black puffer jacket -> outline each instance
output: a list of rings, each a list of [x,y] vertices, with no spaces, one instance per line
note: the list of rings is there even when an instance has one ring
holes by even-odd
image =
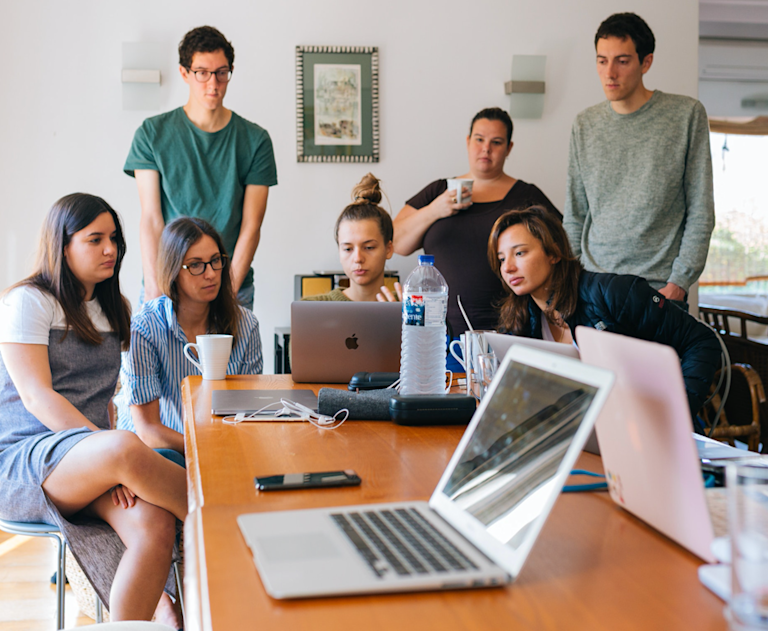
[[[579,300],[575,313],[566,321],[572,332],[580,325],[664,344],[673,347],[679,356],[691,413],[693,418],[707,397],[715,372],[721,365],[721,348],[716,336],[709,328],[669,301],[654,289],[643,279],[637,276],[584,272],[580,276],[578,287]],[[533,299],[529,299],[529,318],[528,328],[521,335],[542,339],[541,312]]]

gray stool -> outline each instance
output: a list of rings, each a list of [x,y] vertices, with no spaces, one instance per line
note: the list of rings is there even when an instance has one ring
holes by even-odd
[[[0,519],[0,530],[11,534],[27,536],[46,537],[56,539],[58,546],[58,564],[56,576],[57,592],[57,630],[64,629],[65,597],[65,569],[66,559],[65,554],[66,542],[60,532],[58,526],[42,523],[21,522],[9,521]],[[102,623],[102,608],[100,599],[96,595],[96,609],[97,623]]]

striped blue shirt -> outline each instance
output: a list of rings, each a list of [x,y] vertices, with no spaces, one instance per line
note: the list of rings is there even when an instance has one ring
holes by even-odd
[[[121,378],[121,390],[115,400],[118,410],[118,428],[136,432],[128,406],[145,404],[159,399],[160,417],[163,424],[183,434],[181,382],[186,376],[202,374],[184,355],[183,350],[188,339],[178,323],[171,299],[165,295],[144,303],[141,310],[132,318],[130,349],[122,354]],[[240,319],[226,374],[261,374],[263,365],[258,321],[253,313],[239,306]]]

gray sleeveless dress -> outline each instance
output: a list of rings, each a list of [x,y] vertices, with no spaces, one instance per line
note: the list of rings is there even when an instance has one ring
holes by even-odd
[[[73,553],[103,603],[108,606],[112,580],[125,548],[116,533],[104,521],[74,517],[67,521],[42,491],[42,484],[72,446],[93,433],[88,427],[52,432],[27,411],[23,404],[0,355],[0,517],[6,520],[49,523],[58,525]],[[63,330],[52,329],[48,349],[53,389],[62,395],[96,426],[109,430],[108,403],[114,393],[120,366],[120,344],[116,333],[102,334],[103,342],[98,346],[88,345],[71,332],[65,336]],[[175,595],[175,584],[170,571],[166,591]]]

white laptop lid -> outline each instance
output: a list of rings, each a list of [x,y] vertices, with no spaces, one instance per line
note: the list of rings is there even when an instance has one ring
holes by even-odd
[[[565,482],[593,426],[613,381],[611,372],[582,365],[578,360],[516,344],[506,355],[493,382],[475,414],[429,502],[430,507],[514,578],[518,574]]]
[[[299,383],[347,383],[355,373],[364,371],[371,372],[400,372],[400,358],[402,310],[401,303],[297,301],[291,304],[291,369],[293,381]]]
[[[714,535],[705,496],[701,471],[679,359],[674,349],[669,346],[578,326],[576,334],[583,362],[612,370],[616,376],[614,387],[595,426],[611,497],[618,504],[704,560],[715,561],[710,548]]]
[[[487,333],[486,338],[497,357],[500,361],[514,345],[523,345],[545,351],[579,359],[579,350],[572,344],[564,344],[555,342],[520,336],[497,333]]]

